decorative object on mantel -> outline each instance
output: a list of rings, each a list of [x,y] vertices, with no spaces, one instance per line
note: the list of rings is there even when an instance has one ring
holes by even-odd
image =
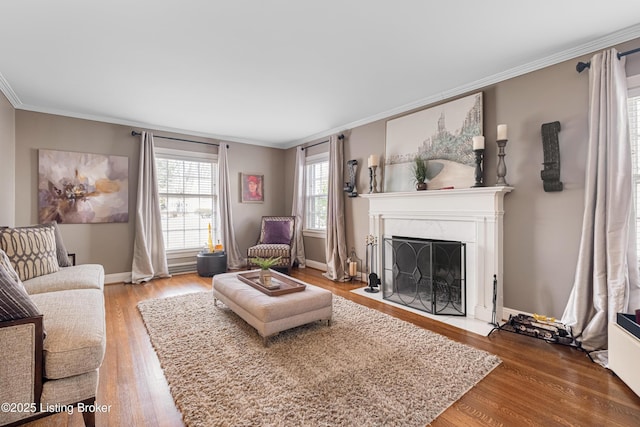
[[[507,124],[500,124],[497,128],[498,161],[497,166],[497,179],[496,186],[509,186],[506,181],[505,178],[507,171],[506,165],[504,160],[505,154],[505,149],[507,142]]]
[[[473,149],[475,157],[475,184],[473,187],[484,187],[483,170],[484,149],[485,143],[484,136],[475,136],[472,138],[473,142]]]
[[[367,262],[366,270],[368,274],[368,279],[369,287],[364,290],[370,293],[375,293],[379,292],[379,286],[381,282],[377,274],[373,272],[376,258],[376,249],[378,242],[377,236],[369,234],[366,237],[366,258],[367,256],[366,264]]]
[[[357,197],[358,194],[356,186],[356,173],[358,162],[354,159],[347,162],[349,170],[349,182],[345,183],[344,190],[347,194],[348,197]]]
[[[386,130],[384,185],[384,192],[404,192],[413,190],[409,165],[414,161],[415,156],[419,156],[428,162],[429,170],[429,188],[433,189],[446,187],[469,188],[474,185],[474,155],[471,142],[472,136],[483,135],[483,93],[479,92],[468,96],[447,102],[387,121]]]
[[[563,184],[560,180],[560,162],[559,141],[558,134],[561,128],[559,120],[551,123],[546,123],[541,126],[542,137],[544,158],[544,170],[541,171],[541,178],[543,181],[543,187],[545,192],[563,191]]]
[[[425,160],[419,156],[415,156],[414,160],[411,166],[411,170],[417,191],[422,191],[427,189],[427,185],[426,181],[427,179],[428,167]]]
[[[376,170],[378,166],[379,162],[379,156],[372,154],[368,158],[368,164],[370,180],[370,184],[369,193],[378,193],[377,189]]]
[[[357,278],[362,267],[362,260],[358,258],[354,248],[353,247],[346,261],[345,270],[349,277],[349,281],[353,281],[356,277]]]

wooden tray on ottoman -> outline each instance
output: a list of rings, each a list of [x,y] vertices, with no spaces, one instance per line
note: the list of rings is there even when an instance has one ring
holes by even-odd
[[[237,274],[238,279],[269,296],[277,296],[295,292],[304,291],[306,285],[294,280],[288,276],[273,270],[271,270],[272,279],[272,283],[276,283],[280,285],[278,288],[272,289],[267,288],[260,283],[259,278],[260,274],[258,270]]]

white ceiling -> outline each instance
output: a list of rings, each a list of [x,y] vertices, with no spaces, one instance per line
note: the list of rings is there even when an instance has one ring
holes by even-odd
[[[81,0],[5,0],[0,3],[0,87],[15,108],[124,124],[133,126],[285,148],[462,93],[640,36],[640,0],[548,0],[524,2],[511,0],[320,0],[110,0],[101,2]]]

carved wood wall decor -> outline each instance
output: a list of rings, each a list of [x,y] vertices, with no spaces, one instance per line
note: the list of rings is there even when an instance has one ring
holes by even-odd
[[[344,190],[347,194],[348,197],[357,197],[358,195],[356,184],[356,172],[358,163],[357,160],[350,160],[347,162],[349,173],[349,182],[345,182]]]
[[[563,191],[563,184],[560,180],[560,162],[559,141],[558,134],[561,129],[560,122],[556,121],[550,123],[546,123],[541,126],[542,139],[544,156],[544,170],[541,171],[541,177],[543,181],[543,187],[546,192]]]

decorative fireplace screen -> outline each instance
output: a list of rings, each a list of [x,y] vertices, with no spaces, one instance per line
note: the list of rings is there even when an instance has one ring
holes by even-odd
[[[466,316],[466,247],[464,243],[448,241],[393,236],[384,240],[382,282],[383,298],[407,306],[433,314],[461,316]]]

